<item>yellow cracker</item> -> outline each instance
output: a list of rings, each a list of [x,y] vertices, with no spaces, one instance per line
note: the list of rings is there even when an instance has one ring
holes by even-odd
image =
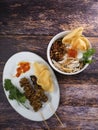
[[[36,75],[38,80],[37,81],[38,84],[42,86],[42,88],[46,91],[52,92],[54,89],[52,78],[49,70],[47,66],[43,64],[36,62],[32,65],[34,66],[35,74]]]
[[[78,37],[82,35],[83,27],[78,27],[80,28],[77,28],[72,31],[62,39],[62,43],[66,44],[67,43],[72,39],[72,38],[77,36]]]

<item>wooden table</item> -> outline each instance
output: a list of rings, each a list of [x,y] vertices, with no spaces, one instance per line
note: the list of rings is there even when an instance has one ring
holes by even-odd
[[[73,76],[69,76],[61,75],[54,71],[58,81],[60,89],[60,97],[61,97],[59,106],[57,110],[57,113],[64,125],[64,127],[61,126],[54,115],[46,121],[50,129],[57,130],[63,129],[66,130],[75,130],[79,129],[84,130],[98,130],[98,56],[98,14],[98,1],[96,0],[54,0],[20,0],[22,1],[16,0],[0,0],[0,130],[14,130],[18,129],[25,130],[32,129],[30,130],[37,129],[47,129],[47,128],[44,122],[36,122],[26,119],[21,116],[12,108],[8,102],[3,90],[2,81],[2,74],[4,66],[9,57],[18,52],[25,51],[30,51],[35,53],[39,55],[45,59],[48,63],[46,53],[47,47],[50,40],[54,35],[64,30],[68,30],[73,29],[80,26],[84,27],[84,35],[91,41],[92,45],[96,50],[96,53],[93,58],[94,58],[95,62],[90,65],[86,70],[79,74]]]

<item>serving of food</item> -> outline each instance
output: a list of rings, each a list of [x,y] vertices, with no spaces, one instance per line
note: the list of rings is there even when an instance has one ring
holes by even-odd
[[[9,59],[5,65],[3,73],[3,81],[4,91],[6,95],[8,100],[11,105],[19,114],[28,119],[35,121],[40,121],[45,120],[49,118],[54,114],[57,109],[58,108],[60,95],[59,94],[59,86],[56,78],[52,70],[49,66],[42,58],[35,54],[30,52],[21,52],[14,55]],[[53,106],[53,110],[50,109],[49,103]],[[40,112],[43,113],[43,116],[41,116]],[[43,118],[44,116],[44,120]]]
[[[50,42],[47,49],[47,57],[50,64],[54,69],[62,74],[71,75],[79,73],[83,71],[92,61],[92,56],[95,52],[95,51],[92,47],[88,39],[82,34],[83,30],[82,26],[72,31],[65,31],[58,34],[54,37],[53,38]]]

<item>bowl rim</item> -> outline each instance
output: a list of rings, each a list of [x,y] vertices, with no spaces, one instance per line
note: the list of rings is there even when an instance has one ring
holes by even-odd
[[[66,75],[74,75],[79,73],[86,69],[89,65],[89,64],[84,65],[84,67],[78,71],[73,73],[70,73],[64,72],[58,69],[54,66],[50,57],[50,51],[51,47],[54,42],[55,41],[60,38],[65,36],[67,34],[71,32],[70,30],[66,30],[68,31],[63,31],[59,33],[54,36],[53,37],[50,41],[47,48],[47,58],[49,63],[54,70],[61,74]],[[90,41],[88,39],[90,46],[91,49],[92,47]],[[91,58],[92,60],[92,57]]]

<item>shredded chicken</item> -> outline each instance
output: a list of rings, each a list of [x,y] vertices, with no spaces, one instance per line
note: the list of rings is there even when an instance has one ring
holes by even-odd
[[[79,63],[79,59],[70,57],[69,56],[66,60],[66,57],[63,61],[57,62],[54,60],[52,60],[53,63],[55,67],[56,67],[60,70],[68,73],[76,72],[80,70],[83,66],[81,63],[80,61]]]

